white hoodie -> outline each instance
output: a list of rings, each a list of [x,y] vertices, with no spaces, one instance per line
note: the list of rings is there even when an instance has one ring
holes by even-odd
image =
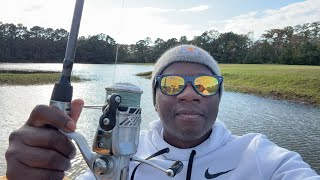
[[[260,134],[248,134],[241,136],[232,135],[230,131],[225,126],[222,121],[216,121],[213,127],[213,131],[208,139],[196,147],[188,149],[180,149],[172,146],[165,142],[161,134],[162,130],[162,125],[160,121],[151,122],[151,129],[147,131],[142,131],[140,137],[138,150],[135,156],[139,157],[144,159],[153,154],[166,148],[170,148],[170,151],[150,159],[153,162],[165,168],[169,167],[176,161],[181,161],[183,164],[183,170],[173,178],[169,177],[164,173],[146,164],[141,164],[132,175],[132,171],[139,164],[133,161],[130,165],[129,179],[133,175],[135,180],[191,180],[221,179],[254,180],[276,180],[280,179],[285,180],[299,180],[303,179],[314,180],[320,180],[320,178],[314,170],[312,170],[308,164],[304,162],[299,154],[280,147],[271,142],[264,136]],[[84,180],[94,179],[93,173],[89,170],[84,174],[80,175],[77,180]]]

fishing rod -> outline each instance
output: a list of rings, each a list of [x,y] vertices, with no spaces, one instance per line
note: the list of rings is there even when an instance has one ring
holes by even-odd
[[[129,165],[130,161],[136,161],[147,164],[166,173],[168,176],[173,177],[182,170],[183,165],[181,161],[174,162],[170,168],[166,169],[150,161],[134,156],[137,151],[140,131],[141,115],[140,99],[143,92],[139,87],[129,83],[116,83],[106,88],[106,103],[101,106],[83,106],[83,108],[88,108],[101,109],[102,111],[93,144],[91,149],[83,135],[78,132],[67,133],[59,130],[62,134],[75,141],[80,151],[88,166],[98,180],[129,180]],[[70,116],[71,113],[71,103],[73,91],[71,84],[71,76],[75,55],[78,35],[84,3],[84,0],[76,0],[70,33],[68,39],[65,56],[63,63],[63,68],[60,79],[54,86],[50,101],[50,105],[56,106]]]
[[[66,114],[70,115],[71,111],[71,103],[73,92],[73,88],[71,85],[71,74],[73,66],[75,55],[78,36],[80,25],[83,8],[84,4],[84,0],[76,0],[72,22],[71,29],[69,35],[66,49],[65,56],[63,63],[63,68],[60,79],[59,80],[54,86],[50,101],[50,105],[53,105],[64,111]]]

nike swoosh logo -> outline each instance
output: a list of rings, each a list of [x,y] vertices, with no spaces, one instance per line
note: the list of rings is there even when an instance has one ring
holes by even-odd
[[[208,179],[211,179],[216,178],[233,170],[235,169],[233,169],[226,171],[213,174],[211,174],[208,172],[209,168],[208,168],[205,173],[205,177]]]

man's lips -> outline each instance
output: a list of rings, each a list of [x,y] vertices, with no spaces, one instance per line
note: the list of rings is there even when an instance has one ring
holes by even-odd
[[[178,114],[177,116],[182,118],[185,119],[197,119],[203,116],[200,115],[196,115],[184,114]]]
[[[175,114],[179,117],[181,117],[185,119],[191,119],[198,118],[204,115],[201,113],[202,112],[191,110],[181,110],[179,111]]]
[[[182,125],[182,127],[185,125],[190,126],[190,125],[195,127],[195,125],[200,125],[203,120],[204,120],[203,116],[199,115],[182,114],[178,114],[176,117],[176,122],[178,125]]]

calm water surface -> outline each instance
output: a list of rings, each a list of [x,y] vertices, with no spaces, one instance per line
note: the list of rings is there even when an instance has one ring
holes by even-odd
[[[231,92],[224,92],[221,103],[219,117],[234,134],[240,135],[251,132],[257,132],[262,133],[269,137],[272,141],[281,146],[297,152],[301,154],[304,160],[308,162],[319,174],[320,172],[320,108],[316,108],[287,102]],[[147,79],[135,76],[135,73],[149,71],[153,69],[153,65],[116,65],[101,65],[75,64],[73,74],[81,76],[92,80],[80,83],[73,83],[74,89],[74,98],[82,98],[87,105],[92,104],[102,104],[105,100],[105,92],[104,87],[115,82],[129,82],[142,88],[144,92],[141,99],[142,113],[142,122],[141,129],[147,129],[150,121],[157,119],[157,115],[152,105],[151,82]],[[10,132],[22,126],[35,105],[40,104],[48,104],[53,87],[53,85],[39,85],[37,86],[0,86],[0,115],[1,119],[0,124],[0,137],[2,140],[0,146],[0,175],[5,174],[6,166],[4,154],[8,146],[8,137]],[[101,114],[100,110],[84,110],[80,118],[78,125],[78,131],[84,134],[90,145],[94,136],[99,118]],[[0,69],[25,69],[56,70],[60,71],[62,68],[62,64],[0,64]],[[86,165],[79,152],[76,157],[72,162],[72,168],[68,171],[68,176],[73,178],[86,170]],[[112,78],[115,71],[116,77]]]

